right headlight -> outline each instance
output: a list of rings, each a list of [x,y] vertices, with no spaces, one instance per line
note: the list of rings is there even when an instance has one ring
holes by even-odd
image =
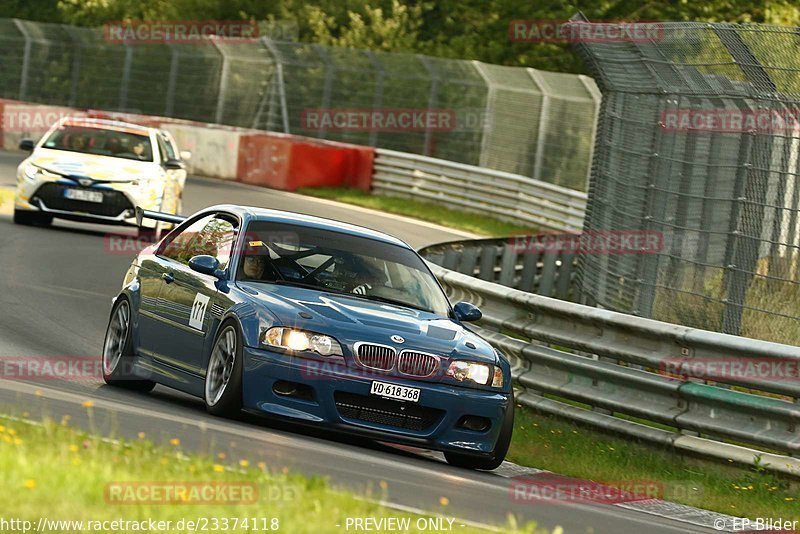
[[[262,343],[269,346],[276,347],[295,352],[312,351],[324,356],[342,355],[341,347],[335,339],[326,335],[285,327],[273,327],[266,331],[262,336]]]
[[[25,165],[23,172],[23,177],[27,180],[32,182],[37,180],[38,176],[43,173],[42,169],[36,166],[31,163]]]
[[[496,366],[482,363],[459,360],[453,360],[445,374],[460,382],[468,380],[483,385],[489,385],[500,388],[504,386],[502,369]]]

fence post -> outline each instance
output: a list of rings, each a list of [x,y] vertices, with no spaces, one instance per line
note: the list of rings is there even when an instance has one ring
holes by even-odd
[[[372,51],[366,50],[363,52],[369,59],[373,65],[377,74],[376,88],[373,100],[373,111],[381,108],[383,95],[385,75],[385,70],[380,62]],[[376,128],[370,128],[369,146],[376,147],[378,132]]]
[[[68,104],[69,107],[76,107],[77,103],[78,87],[80,79],[81,62],[83,50],[83,42],[76,34],[81,30],[76,30],[74,27],[62,25],[62,28],[69,34],[73,44],[73,59],[71,76],[70,93]]]
[[[488,168],[490,140],[493,129],[494,105],[495,104],[496,92],[494,85],[485,71],[482,63],[476,60],[472,60],[472,65],[483,80],[487,89],[486,105],[484,110],[483,125],[481,143],[481,149],[479,159],[479,166]]]
[[[286,99],[284,75],[282,58],[274,44],[273,40],[265,36],[261,41],[271,54],[276,65],[276,75],[278,86],[278,94],[280,103],[283,127],[283,133],[290,134],[290,123],[288,113],[287,99]],[[258,119],[257,117],[254,122],[254,128],[255,123]]]
[[[594,103],[595,108],[594,113],[594,119],[591,126],[591,139],[588,160],[585,191],[588,191],[594,157],[595,144],[597,139],[598,125],[601,108],[602,94],[598,87],[592,78],[584,75],[578,75],[579,79],[590,94]]]
[[[216,41],[216,39],[211,39],[211,41],[222,57],[222,65],[219,82],[218,97],[214,122],[218,124],[223,124],[229,74],[229,60],[227,55]]]
[[[335,72],[335,67],[327,50],[322,45],[312,45],[326,65],[326,71],[323,90],[321,109],[326,110],[327,111],[330,106],[333,79]],[[320,126],[318,133],[319,138],[325,139],[327,135],[326,129],[324,127]]]
[[[19,100],[24,101],[27,96],[27,92],[32,42],[29,32],[22,21],[18,19],[12,19],[25,40],[23,55],[23,62],[21,72],[19,92]]]
[[[429,75],[431,82],[428,104],[428,110],[431,111],[438,105],[438,95],[439,75],[433,68],[428,58],[422,55],[416,55],[425,68]],[[431,151],[432,133],[429,127],[426,127],[424,141],[423,155],[427,156],[431,156]]]
[[[119,102],[118,109],[120,111],[126,111],[127,107],[128,92],[128,88],[130,80],[130,74],[133,58],[133,49],[129,44],[124,44],[125,48],[125,56],[123,69],[123,73],[121,81]]]
[[[178,72],[180,59],[179,58],[179,50],[172,44],[168,42],[167,45],[169,48],[171,56],[170,65],[170,71],[168,77],[168,84],[166,93],[165,108],[165,115],[169,117],[173,115]]]
[[[547,84],[536,69],[528,68],[527,72],[542,94],[542,104],[540,112],[538,132],[537,135],[537,143],[533,165],[533,170],[532,177],[537,180],[541,180],[541,173],[544,156],[545,140],[549,125],[550,95],[548,91]]]

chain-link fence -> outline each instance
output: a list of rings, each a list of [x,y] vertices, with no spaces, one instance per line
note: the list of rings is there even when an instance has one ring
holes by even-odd
[[[263,38],[254,42],[221,41],[142,43],[111,42],[101,30],[0,18],[0,97],[45,103],[176,117],[344,141],[436,157],[534,177],[555,184],[585,191],[593,146],[592,136],[600,95],[593,81],[588,77],[482,64],[478,62],[340,48]],[[449,127],[395,128],[366,127],[340,128],[303,120],[307,110],[362,112],[409,110],[447,111],[453,120]]]
[[[664,242],[656,254],[582,254],[578,276],[584,292],[602,306],[674,323],[791,344],[800,344],[800,290],[798,279],[800,232],[800,120],[800,28],[712,23],[666,23],[645,39],[633,38],[610,42],[581,42],[575,47],[594,73],[603,94],[585,225],[585,231],[642,230],[662,233]]]

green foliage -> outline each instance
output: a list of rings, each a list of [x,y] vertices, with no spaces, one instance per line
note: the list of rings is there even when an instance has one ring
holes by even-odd
[[[258,0],[42,0],[35,2],[7,0],[0,5],[0,17],[13,17],[86,26],[101,26],[106,22],[130,19],[169,20],[204,19],[229,20],[270,20],[291,19],[297,21],[302,41],[397,52],[424,53],[443,57],[474,59],[497,64],[532,67],[563,72],[584,72],[584,67],[566,44],[511,42],[508,38],[509,23],[514,20],[567,20],[581,10],[592,21],[634,20],[651,21],[715,21],[800,25],[800,7],[791,0],[712,0],[701,2],[689,2],[685,0],[643,3],[637,0],[556,0],[549,2],[523,2],[519,0],[399,0],[276,0],[269,2]]]

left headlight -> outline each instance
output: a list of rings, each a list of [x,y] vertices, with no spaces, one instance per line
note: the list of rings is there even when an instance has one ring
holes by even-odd
[[[451,377],[460,382],[469,380],[482,385],[490,385],[493,387],[503,387],[503,375],[502,368],[487,364],[460,360],[454,360],[450,365],[446,373],[446,375]]]
[[[286,327],[273,327],[266,331],[262,336],[261,342],[266,345],[292,351],[310,351],[315,352],[323,356],[342,356],[342,350],[340,345],[335,339],[327,335],[304,331]]]

